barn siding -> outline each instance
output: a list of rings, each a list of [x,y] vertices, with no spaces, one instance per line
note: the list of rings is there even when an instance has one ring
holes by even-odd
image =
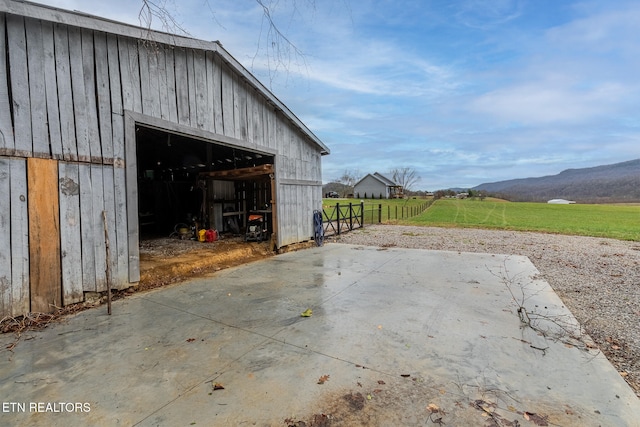
[[[81,238],[81,230],[79,168],[78,164],[59,162],[59,184],[60,212],[62,278],[63,296],[63,304],[67,304],[84,301],[83,288]]]
[[[126,147],[126,133],[136,132],[125,121],[126,111],[188,127],[227,143],[231,141],[238,146],[274,154],[276,159],[275,209],[278,213],[277,245],[282,246],[309,239],[313,235],[312,212],[321,206],[321,147],[299,128],[301,123],[216,44],[158,34],[154,41],[140,39],[150,35],[145,31],[136,32],[132,27],[30,4],[15,3],[6,0],[0,16],[0,58],[0,232],[10,250],[0,254],[0,316],[29,312],[29,239],[25,158],[40,157],[58,161],[63,304],[82,301],[84,292],[106,290],[106,265],[112,269],[113,288],[122,289],[139,280],[137,221],[137,186],[135,174],[127,173],[126,163],[135,161],[135,147]],[[102,211],[106,214],[112,258],[107,259]]]
[[[9,94],[6,55],[2,54],[0,56],[0,156],[14,151],[13,126]],[[5,14],[0,14],[0,35],[6,34]],[[4,36],[0,36],[0,52],[7,52],[7,41]]]
[[[0,315],[5,316],[17,316],[29,311],[29,294],[30,290],[29,271],[28,221],[27,200],[27,184],[26,163],[25,159],[12,159],[0,158],[0,247],[4,248],[0,253]]]

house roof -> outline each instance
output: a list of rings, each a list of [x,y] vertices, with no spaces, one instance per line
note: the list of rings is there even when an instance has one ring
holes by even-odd
[[[279,99],[228,52],[224,49],[220,41],[207,41],[168,33],[128,24],[81,12],[62,9],[21,0],[0,0],[0,12],[4,12],[45,21],[69,25],[129,37],[180,47],[210,51],[220,56],[222,60],[234,70],[249,84],[259,91],[273,107],[280,111],[302,132],[314,143],[319,147],[322,155],[330,154],[329,148],[283,103]]]
[[[400,185],[399,185],[383,175],[377,172],[372,173],[374,174],[368,174],[366,175],[357,182],[354,186],[355,187],[368,177],[371,177],[387,186],[392,187],[400,187]]]

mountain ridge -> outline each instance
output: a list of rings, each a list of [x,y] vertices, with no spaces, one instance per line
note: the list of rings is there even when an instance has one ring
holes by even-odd
[[[585,203],[640,202],[640,158],[629,161],[586,168],[567,169],[555,175],[515,179],[481,184],[471,190],[482,191],[514,201],[546,201],[550,199],[559,198],[567,199]]]

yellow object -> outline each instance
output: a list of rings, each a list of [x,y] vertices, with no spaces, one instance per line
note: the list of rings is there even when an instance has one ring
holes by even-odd
[[[205,242],[206,238],[205,239],[206,230],[203,229],[198,232],[198,240],[201,242]]]
[[[308,309],[301,313],[302,318],[303,317],[311,317],[312,315],[312,309]]]

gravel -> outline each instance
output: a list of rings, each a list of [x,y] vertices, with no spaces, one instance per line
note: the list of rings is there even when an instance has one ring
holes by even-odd
[[[469,252],[522,255],[528,257],[536,267],[544,280],[548,282],[621,375],[640,397],[640,242],[623,241],[612,239],[500,230],[442,228],[394,225],[372,225],[326,240],[349,244]]]

